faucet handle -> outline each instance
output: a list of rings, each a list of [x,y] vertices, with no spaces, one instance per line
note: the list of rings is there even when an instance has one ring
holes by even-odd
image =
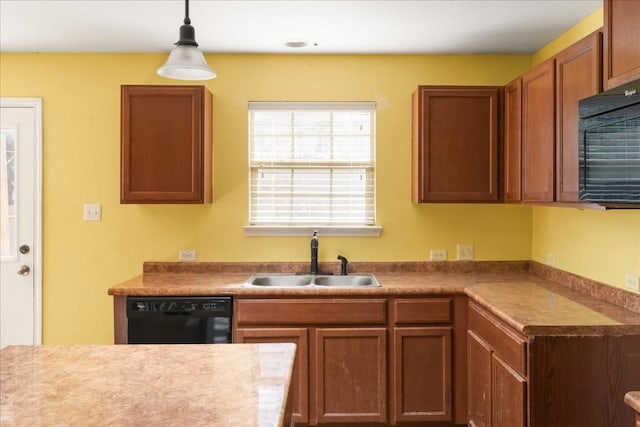
[[[348,260],[347,258],[341,255],[338,255],[337,258],[338,259],[341,261],[341,272],[340,274],[344,276],[348,274],[347,272],[347,268]]]

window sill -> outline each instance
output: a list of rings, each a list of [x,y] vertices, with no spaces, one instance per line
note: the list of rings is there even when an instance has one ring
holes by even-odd
[[[319,236],[336,236],[359,237],[379,237],[382,231],[382,226],[288,226],[244,226],[244,235],[250,237],[277,236],[308,236],[312,235],[314,231],[317,231]]]

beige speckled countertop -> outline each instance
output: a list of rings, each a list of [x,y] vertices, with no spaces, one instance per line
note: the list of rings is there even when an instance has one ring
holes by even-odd
[[[231,344],[223,345],[51,346],[11,346],[0,350],[0,426],[122,426],[167,425],[255,427],[278,427],[282,425],[295,353],[295,344]]]
[[[640,313],[575,290],[529,272],[529,263],[516,262],[498,263],[357,263],[351,271],[375,273],[382,286],[378,288],[270,288],[248,287],[242,284],[255,272],[296,272],[309,266],[302,263],[274,263],[266,264],[244,263],[194,263],[185,265],[173,263],[146,263],[143,274],[109,289],[109,295],[230,295],[248,297],[282,297],[323,296],[336,297],[424,295],[435,294],[465,294],[494,313],[524,335],[567,335],[640,334]],[[640,295],[622,292],[625,303],[634,308],[639,306]],[[573,285],[583,278],[570,277]],[[604,292],[619,291],[606,286]]]
[[[632,392],[628,392],[625,396],[625,401],[640,417],[640,391],[630,391]]]

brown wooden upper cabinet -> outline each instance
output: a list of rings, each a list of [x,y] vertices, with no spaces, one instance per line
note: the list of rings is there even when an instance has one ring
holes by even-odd
[[[527,202],[538,203],[561,202],[578,202],[579,171],[578,164],[578,101],[601,91],[602,36],[600,32],[594,32],[508,84],[505,89],[504,128],[504,202]]]
[[[504,197],[505,202],[518,202],[522,200],[521,183],[522,159],[521,151],[522,131],[522,78],[519,77],[505,87],[504,104],[504,159],[503,163],[504,171],[503,175]]]
[[[601,89],[602,36],[599,31],[588,36],[559,53],[556,58],[556,201],[563,202],[578,202],[579,178],[578,151],[579,138],[578,131],[578,100],[600,93]]]
[[[603,85],[606,90],[633,80],[640,78],[640,1],[634,0],[604,0],[604,72]]]
[[[499,122],[502,88],[482,86],[421,86],[413,93],[412,158],[412,203],[443,202],[490,202],[499,200],[498,169]]]
[[[554,198],[554,160],[555,138],[554,116],[555,108],[555,81],[554,58],[536,66],[524,74],[522,78],[522,201],[551,202]]]
[[[144,86],[122,85],[121,90],[121,203],[211,203],[211,183],[212,95],[204,86]]]

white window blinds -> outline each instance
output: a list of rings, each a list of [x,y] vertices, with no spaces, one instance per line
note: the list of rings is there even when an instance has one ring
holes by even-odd
[[[250,225],[293,225],[366,226],[375,225],[375,102],[304,103],[300,102],[249,102]]]

